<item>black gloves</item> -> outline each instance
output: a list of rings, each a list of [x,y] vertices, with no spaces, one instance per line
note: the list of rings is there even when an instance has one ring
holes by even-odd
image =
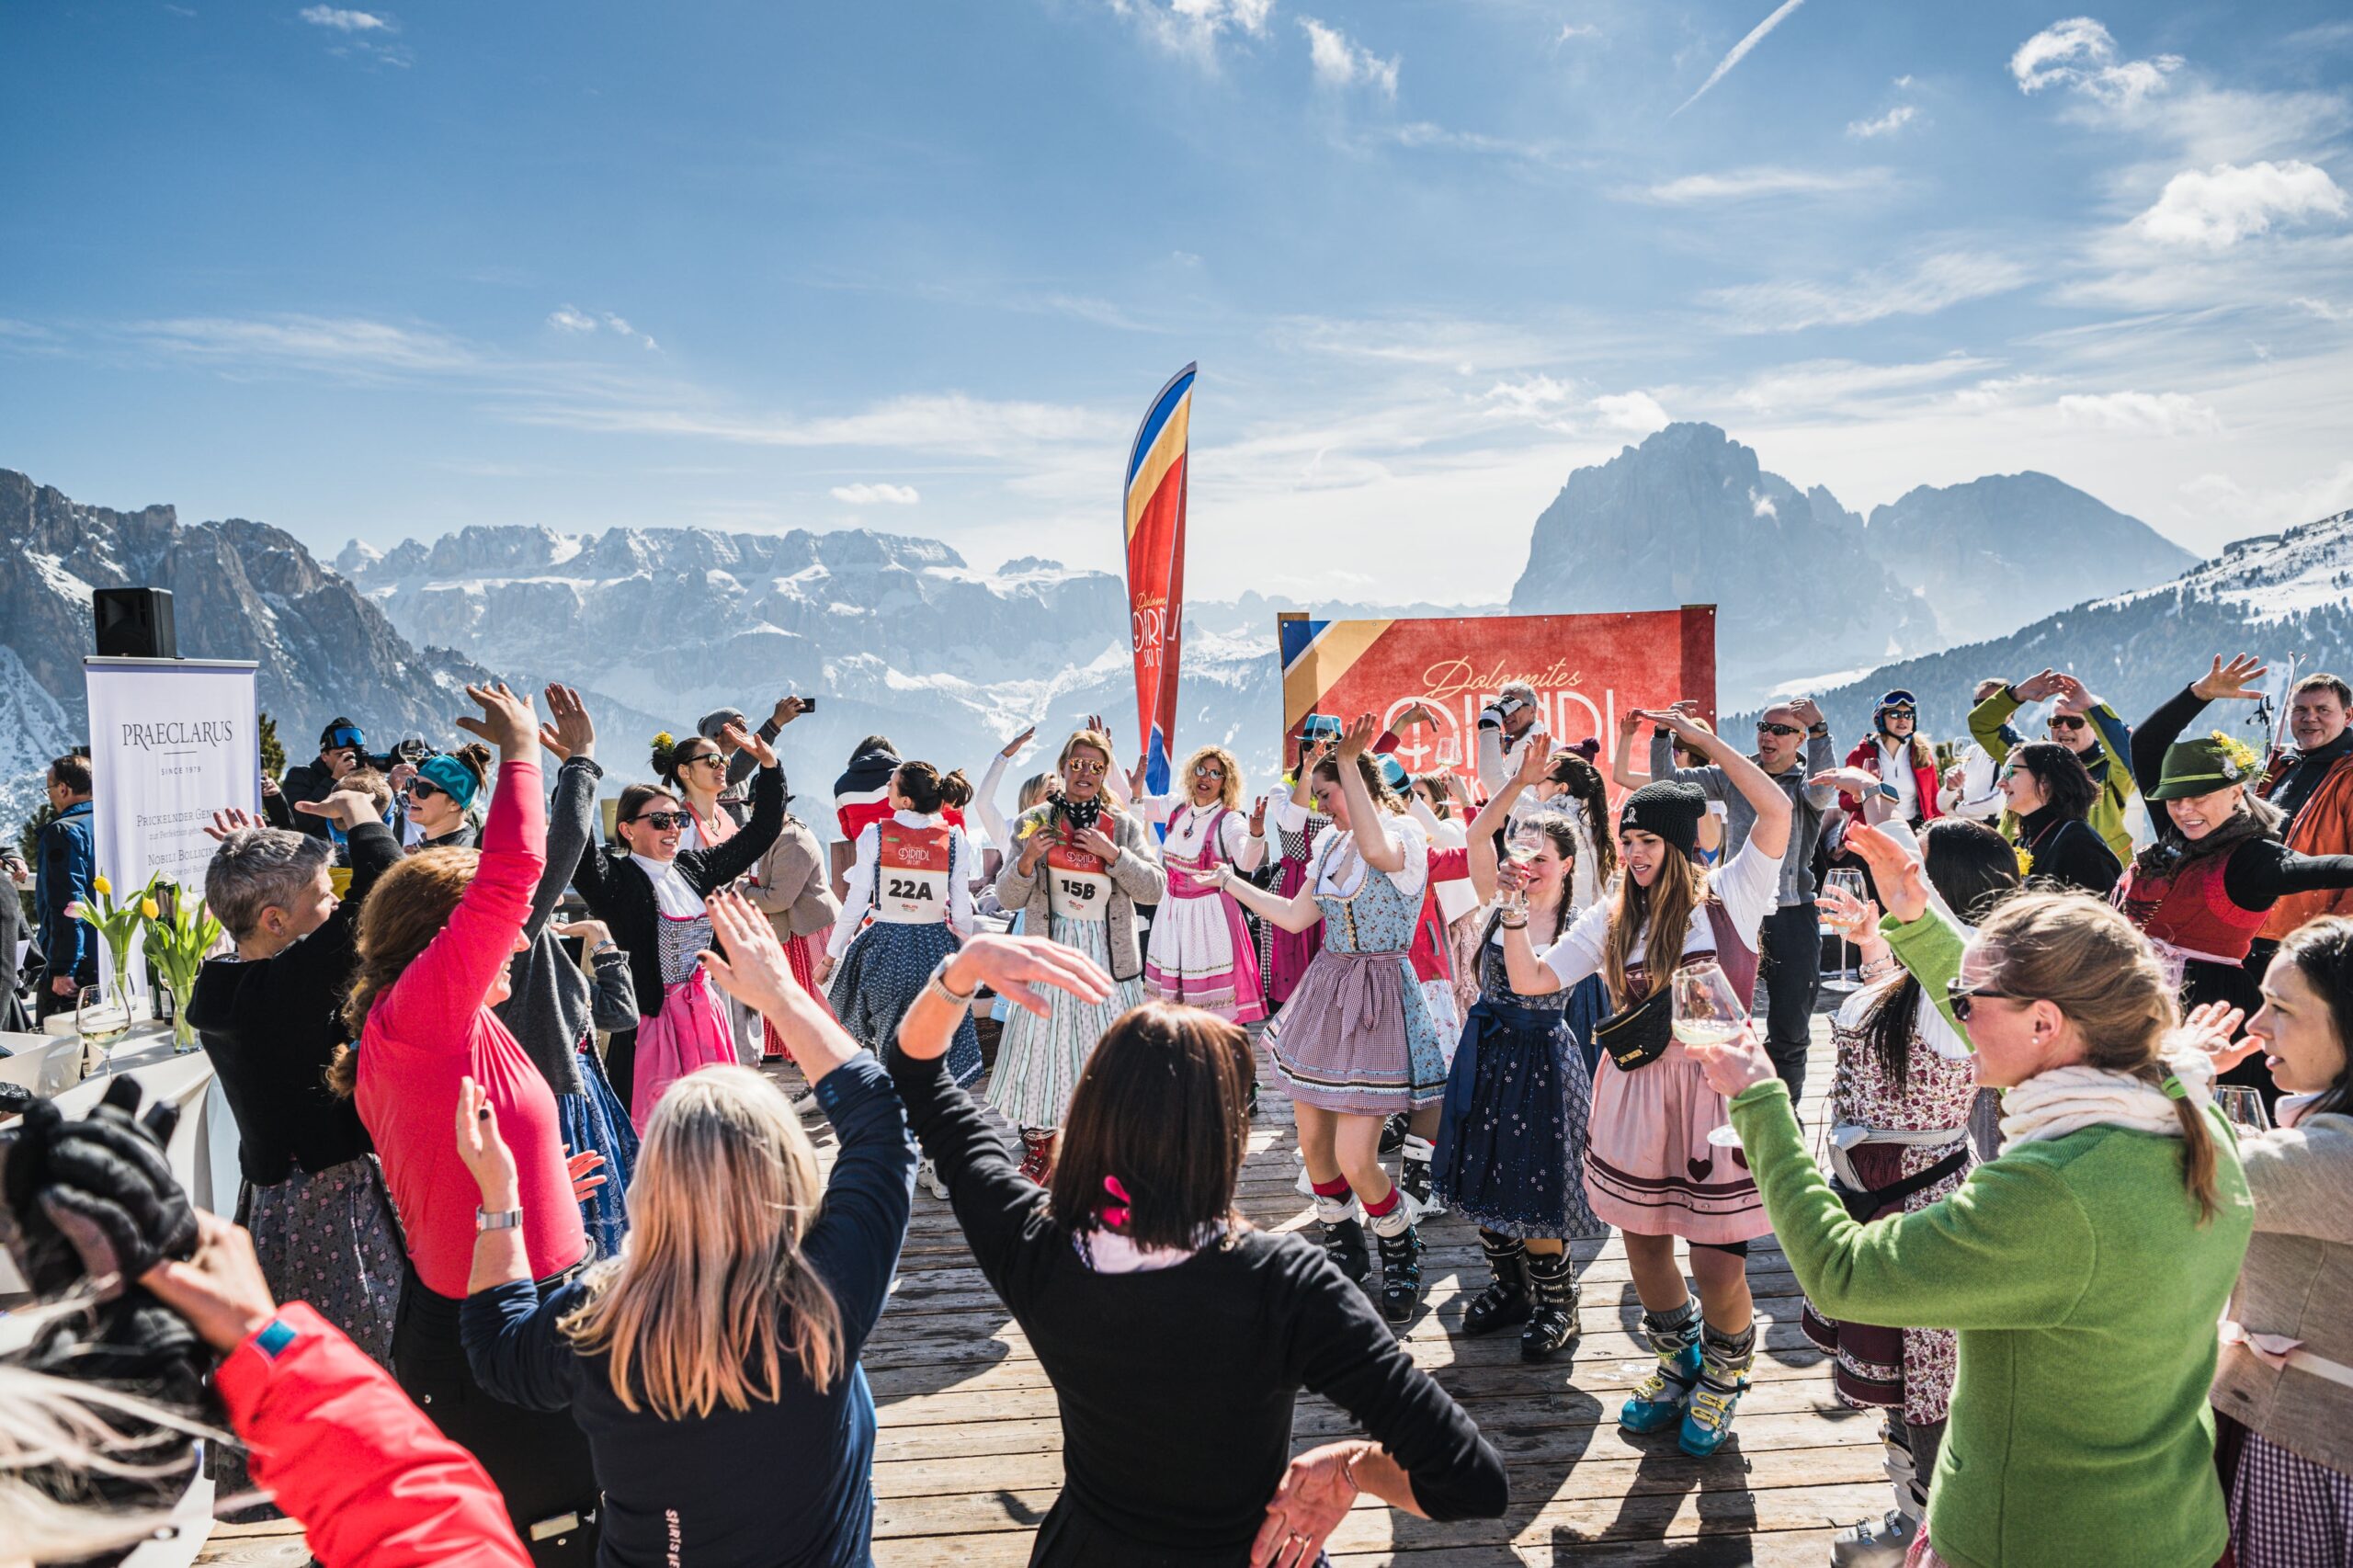
[[[164,1153],[177,1120],[176,1107],[161,1102],[138,1117],[142,1090],[134,1079],[119,1075],[108,1085],[100,1104],[80,1121],[67,1121],[51,1100],[37,1101],[12,1132],[0,1137],[0,1235],[33,1290],[44,1297],[63,1291],[85,1276],[97,1285],[100,1299],[110,1301],[161,1261],[192,1257],[198,1238],[194,1213]]]

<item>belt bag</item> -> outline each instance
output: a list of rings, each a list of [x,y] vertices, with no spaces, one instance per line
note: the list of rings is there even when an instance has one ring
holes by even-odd
[[[1828,1178],[1833,1191],[1854,1221],[1867,1222],[1881,1210],[1899,1205],[1912,1196],[1965,1167],[1969,1158],[1969,1148],[1965,1142],[1962,1147],[1919,1173],[1882,1187],[1865,1190],[1850,1186],[1834,1175]]]
[[[1672,1002],[1670,987],[1657,987],[1642,1001],[1609,1016],[1595,1027],[1594,1040],[1621,1072],[1632,1072],[1659,1059],[1672,1042]]]

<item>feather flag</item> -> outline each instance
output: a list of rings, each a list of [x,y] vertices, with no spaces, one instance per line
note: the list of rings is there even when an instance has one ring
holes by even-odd
[[[1124,529],[1141,746],[1147,792],[1165,795],[1170,788],[1170,750],[1180,668],[1182,594],[1190,403],[1197,366],[1188,364],[1157,395],[1140,426],[1126,468]]]

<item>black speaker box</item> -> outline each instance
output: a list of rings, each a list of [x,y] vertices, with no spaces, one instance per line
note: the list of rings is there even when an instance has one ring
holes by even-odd
[[[103,657],[177,658],[173,595],[167,590],[147,587],[94,589],[97,653]]]

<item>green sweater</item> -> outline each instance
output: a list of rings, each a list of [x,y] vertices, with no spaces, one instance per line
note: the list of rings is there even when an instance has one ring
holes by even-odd
[[[2183,1186],[2179,1142],[2112,1127],[2093,1127],[2053,1141],[2012,1145],[1946,1199],[1919,1211],[1859,1225],[1849,1218],[1808,1153],[1784,1085],[1768,1079],[1733,1101],[1733,1119],[1781,1246],[1808,1298],[1830,1316],[1897,1327],[1957,1328],[1958,1374],[1928,1503],[1930,1544],[1954,1568],[2206,1568],[2221,1557],[2228,1538],[2207,1395],[2217,1360],[2217,1326],[2252,1233],[2252,1204],[2224,1123],[2215,1116],[2221,1210],[2203,1226]],[[1932,919],[1905,929],[1943,931],[1957,968],[1959,937]]]
[[[2087,823],[2099,833],[2122,865],[2131,865],[2134,854],[2132,835],[2125,813],[2137,787],[2130,761],[2131,732],[2110,706],[2102,702],[2089,714],[2097,745],[2086,761],[2099,791],[2087,814]],[[1971,711],[1968,722],[1972,738],[1985,749],[1997,766],[2006,761],[2010,746],[2001,729],[2023,704],[2006,687],[1993,694]],[[2015,841],[2018,835],[2018,818],[2005,810],[2000,831]]]

